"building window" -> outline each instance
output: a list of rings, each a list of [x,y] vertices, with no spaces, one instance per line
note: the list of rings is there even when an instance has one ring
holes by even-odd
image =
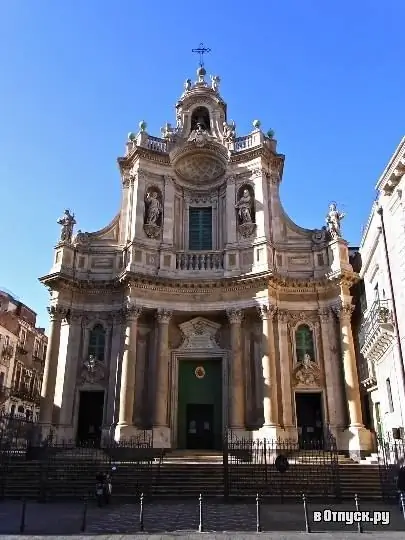
[[[305,355],[309,355],[311,360],[315,360],[314,350],[314,346],[313,333],[310,327],[305,324],[301,324],[296,330],[295,336],[296,346],[296,352],[297,362],[303,362]]]
[[[194,251],[200,251],[204,250],[207,251],[212,250],[212,207],[191,207],[189,210],[189,250]]]
[[[39,357],[39,340],[36,338],[35,337],[33,351],[33,356],[37,358]]]
[[[387,378],[386,381],[386,386],[388,401],[388,410],[390,413],[394,412],[394,407],[392,393],[391,387],[391,383],[389,378]]]
[[[5,384],[5,374],[4,372],[0,372],[0,391],[4,388]]]
[[[25,346],[26,340],[27,335],[26,330],[20,327],[19,336],[19,344],[23,347]]]
[[[90,333],[89,339],[88,354],[89,358],[91,356],[100,361],[104,361],[105,345],[106,337],[104,327],[100,324],[96,324]]]

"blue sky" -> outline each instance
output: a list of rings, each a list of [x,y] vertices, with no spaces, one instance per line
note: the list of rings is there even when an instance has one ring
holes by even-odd
[[[194,77],[198,59],[190,51],[202,41],[213,50],[206,59],[207,72],[222,76],[221,92],[228,105],[229,118],[236,120],[238,135],[248,134],[253,119],[260,119],[264,129],[274,128],[279,150],[287,156],[281,194],[286,211],[297,224],[309,228],[322,227],[328,202],[335,199],[347,214],[343,229],[346,239],[357,245],[374,197],[374,184],[405,131],[404,89],[405,85],[403,23],[405,16],[405,3],[401,0],[381,2],[375,0],[328,2],[318,0],[227,2],[219,0],[160,2],[73,0],[66,2],[51,0],[0,0],[0,173],[1,190],[0,241],[1,248],[0,287],[9,290],[39,313],[39,325],[47,325],[48,292],[36,279],[49,271],[59,231],[56,221],[66,207],[75,211],[79,229],[91,231],[104,227],[118,211],[120,200],[120,181],[116,160],[124,151],[127,132],[136,131],[141,118],[147,121],[149,133],[157,135],[165,121],[174,122],[174,106],[186,78]]]

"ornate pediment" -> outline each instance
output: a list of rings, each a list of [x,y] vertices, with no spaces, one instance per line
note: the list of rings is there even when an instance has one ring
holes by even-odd
[[[178,349],[220,349],[216,341],[215,342],[215,337],[221,325],[211,321],[202,317],[197,317],[179,325],[180,330],[184,336],[184,340]]]
[[[310,359],[309,355],[305,355],[304,361],[298,363],[293,373],[293,381],[295,386],[300,387],[316,387],[320,385],[321,381],[321,372],[318,363]]]

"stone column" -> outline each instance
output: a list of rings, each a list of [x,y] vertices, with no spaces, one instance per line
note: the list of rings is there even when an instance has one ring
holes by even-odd
[[[362,416],[359,384],[356,361],[355,350],[353,339],[351,324],[351,316],[355,306],[344,300],[341,305],[334,309],[339,318],[344,381],[348,405],[349,419],[349,426],[346,434],[346,439],[341,438],[353,459],[359,459],[364,452],[370,450],[372,445],[371,434],[363,425]]]
[[[242,332],[241,325],[243,317],[243,311],[235,309],[231,309],[226,311],[230,322],[231,332],[231,368],[230,403],[230,408],[229,427],[234,430],[244,430],[245,426],[245,400],[243,363],[242,340]]]
[[[126,316],[126,323],[124,349],[122,361],[121,375],[120,396],[119,411],[118,430],[120,439],[125,438],[136,430],[133,424],[133,412],[135,395],[136,373],[136,355],[137,333],[138,319],[141,313],[142,308],[135,306],[131,306],[127,309]]]
[[[117,413],[119,409],[118,395],[119,383],[119,367],[120,351],[122,344],[122,338],[123,314],[120,310],[112,313],[111,344],[108,366],[109,375],[108,378],[108,384],[106,408],[106,424],[107,424],[104,435],[110,437],[115,433],[113,431],[118,423]]]
[[[266,430],[273,428],[279,425],[276,373],[275,347],[273,319],[277,309],[273,306],[266,306],[264,305],[259,308],[259,314],[262,320],[262,361],[264,392],[264,401],[263,405],[264,413],[264,424],[263,428]]]
[[[169,386],[169,323],[172,316],[172,311],[165,309],[159,309],[157,313],[158,329],[157,360],[157,371],[155,399],[155,417],[153,434],[154,440],[154,446],[161,447],[170,447],[170,428],[168,422]]]
[[[283,417],[282,422],[284,430],[284,437],[289,438],[296,438],[297,434],[297,428],[294,424],[293,415],[292,371],[291,368],[292,361],[291,344],[289,337],[288,321],[290,317],[288,311],[278,311],[279,355],[282,395]]]
[[[146,358],[148,350],[148,335],[150,332],[150,328],[140,327],[138,330],[137,361],[135,405],[135,425],[139,427],[143,425],[144,418],[146,391],[145,387],[146,383],[145,376]]]
[[[329,327],[333,322],[331,308],[321,308],[319,311],[319,316],[321,323],[321,333],[324,367],[324,371],[326,390],[326,397],[328,412],[328,420],[331,432],[336,439],[337,437],[337,428],[339,423],[338,418],[338,412],[337,403],[335,397],[340,393],[340,388],[339,379],[336,379],[338,372],[334,367],[332,363],[336,358],[332,357],[332,346],[330,342]]]
[[[343,367],[346,396],[348,403],[349,418],[350,426],[359,427],[363,427],[359,385],[354,344],[351,325],[351,317],[354,307],[352,304],[343,304],[335,309],[339,318],[341,338],[342,352]]]
[[[67,314],[67,310],[59,306],[50,306],[48,310],[50,317],[50,321],[49,336],[42,383],[40,406],[39,422],[47,426],[52,424],[55,391],[60,341],[61,326],[62,320]]]

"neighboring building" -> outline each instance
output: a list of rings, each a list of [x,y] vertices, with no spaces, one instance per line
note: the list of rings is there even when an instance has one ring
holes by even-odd
[[[363,371],[360,377],[362,386],[368,392],[371,421],[377,434],[381,436],[404,436],[405,416],[405,389],[403,353],[405,332],[405,186],[405,138],[403,138],[376,185],[377,197],[370,214],[360,245],[361,267],[360,274],[364,281],[364,290],[361,301],[362,311],[362,321],[360,335],[361,366]]]
[[[128,137],[125,156],[118,159],[122,184],[122,206],[113,221],[99,232],[72,234],[76,219],[67,209],[59,222],[63,229],[50,272],[40,281],[53,291],[50,308],[51,324],[42,395],[40,421],[48,430],[53,423],[62,437],[83,440],[114,432],[116,440],[134,437],[139,429],[152,429],[154,446],[177,448],[219,448],[227,431],[244,436],[306,440],[321,439],[329,426],[341,449],[370,450],[371,436],[363,425],[355,352],[350,320],[352,311],[350,288],[358,278],[349,263],[348,248],[340,233],[341,214],[330,204],[327,227],[314,230],[300,228],[284,213],[279,195],[285,157],[277,152],[273,132],[263,133],[258,120],[250,134],[237,137],[219,90],[219,78],[212,78],[212,85],[205,82],[205,68],[199,67],[195,84],[188,80],[176,107],[176,128],[167,123],[160,138],[147,134],[145,121],[140,123],[140,133]]]
[[[42,383],[44,360],[46,355],[47,339],[43,328],[36,328],[36,313],[7,293],[0,290],[0,409],[7,413],[23,415],[28,419],[36,419],[39,411],[40,390]]]

